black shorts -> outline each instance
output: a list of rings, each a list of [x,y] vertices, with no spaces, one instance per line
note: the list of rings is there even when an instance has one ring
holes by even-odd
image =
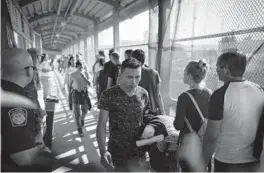
[[[88,104],[88,108],[90,111],[91,107],[91,103],[90,99],[88,95],[88,91],[87,90],[85,91],[81,91],[81,92],[76,90],[72,90],[72,103],[75,104],[81,105]]]
[[[85,93],[87,92],[83,91],[80,92],[76,90],[72,90],[72,103],[74,104],[78,104],[82,105],[86,103],[86,98],[85,98],[87,94]]]

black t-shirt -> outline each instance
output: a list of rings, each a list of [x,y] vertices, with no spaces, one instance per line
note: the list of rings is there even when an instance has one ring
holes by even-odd
[[[114,78],[114,73],[115,75],[114,71],[115,65],[111,62],[113,61],[109,61],[105,63],[104,66],[103,77],[103,81],[104,81],[102,86],[101,88],[103,92],[105,89],[106,89],[108,80],[108,77],[113,78]]]
[[[139,86],[140,86],[147,90],[149,95],[151,110],[156,113],[157,113],[157,107],[158,107],[157,103],[158,95],[157,90],[157,86],[160,82],[161,84],[161,79],[159,73],[155,70],[152,69],[145,66],[143,66],[142,69],[141,77],[141,81],[139,82]]]
[[[116,64],[114,68],[113,69],[113,76],[112,74],[113,78],[113,86],[117,84],[117,80],[119,73],[121,69],[121,65],[119,63],[117,66]]]
[[[195,131],[198,132],[202,124],[202,120],[199,114],[190,97],[184,92],[178,98],[176,112],[176,116],[174,121],[174,125],[177,130],[181,130],[181,133],[186,133],[190,132],[184,120],[185,116],[186,117]],[[208,118],[209,100],[210,100],[211,92],[209,89],[205,88],[203,89],[192,89],[187,91],[191,94],[192,94],[200,109],[203,114],[204,118]]]
[[[150,107],[149,106],[148,94],[146,90],[139,86],[138,87],[136,92],[134,96],[129,96],[121,89],[119,85],[110,88],[104,91],[101,96],[98,107],[109,112],[109,123],[110,135],[108,145],[108,149],[112,155],[113,160],[119,159],[124,160],[128,159],[135,155],[139,152],[139,148],[134,145],[138,131],[140,127],[143,123],[143,112]]]
[[[24,108],[20,107],[2,107],[1,105],[1,127],[2,133],[1,131],[2,139],[2,150],[5,155],[8,156],[13,153],[15,153],[32,148],[36,146],[35,142],[35,138],[37,134],[36,125],[36,117],[35,119],[34,111],[31,109]],[[29,98],[23,88],[11,82],[5,81],[6,80],[1,80],[1,86],[3,90],[12,92],[26,97]]]

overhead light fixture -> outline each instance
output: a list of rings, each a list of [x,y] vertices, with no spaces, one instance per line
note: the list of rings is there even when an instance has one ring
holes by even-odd
[[[60,37],[60,34],[58,33],[57,32],[56,37]]]
[[[63,22],[62,20],[61,25],[63,28],[66,24],[66,22],[64,21]]]

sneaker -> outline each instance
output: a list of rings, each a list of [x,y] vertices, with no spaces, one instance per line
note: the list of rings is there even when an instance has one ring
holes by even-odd
[[[82,137],[84,136],[82,129],[83,128],[78,128],[78,132],[81,138]]]
[[[83,128],[84,125],[84,120],[81,120],[81,124]]]

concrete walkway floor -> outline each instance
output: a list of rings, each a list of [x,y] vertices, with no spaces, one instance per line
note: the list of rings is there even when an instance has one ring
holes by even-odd
[[[52,146],[51,150],[55,157],[53,168],[53,172],[65,172],[72,171],[77,172],[77,170],[85,170],[85,166],[89,163],[96,163],[100,164],[100,161],[98,145],[96,139],[96,128],[97,124],[98,112],[97,105],[95,105],[96,99],[96,94],[93,88],[89,87],[89,95],[91,99],[92,105],[92,109],[87,114],[85,118],[85,124],[83,129],[84,137],[80,137],[77,131],[74,114],[69,110],[68,101],[68,96],[67,91],[63,90],[62,87],[64,79],[63,75],[56,71],[54,71],[54,76],[52,82],[52,95],[56,95],[60,102],[56,104],[54,116],[54,122],[53,135]],[[84,171],[88,173],[88,170]]]

